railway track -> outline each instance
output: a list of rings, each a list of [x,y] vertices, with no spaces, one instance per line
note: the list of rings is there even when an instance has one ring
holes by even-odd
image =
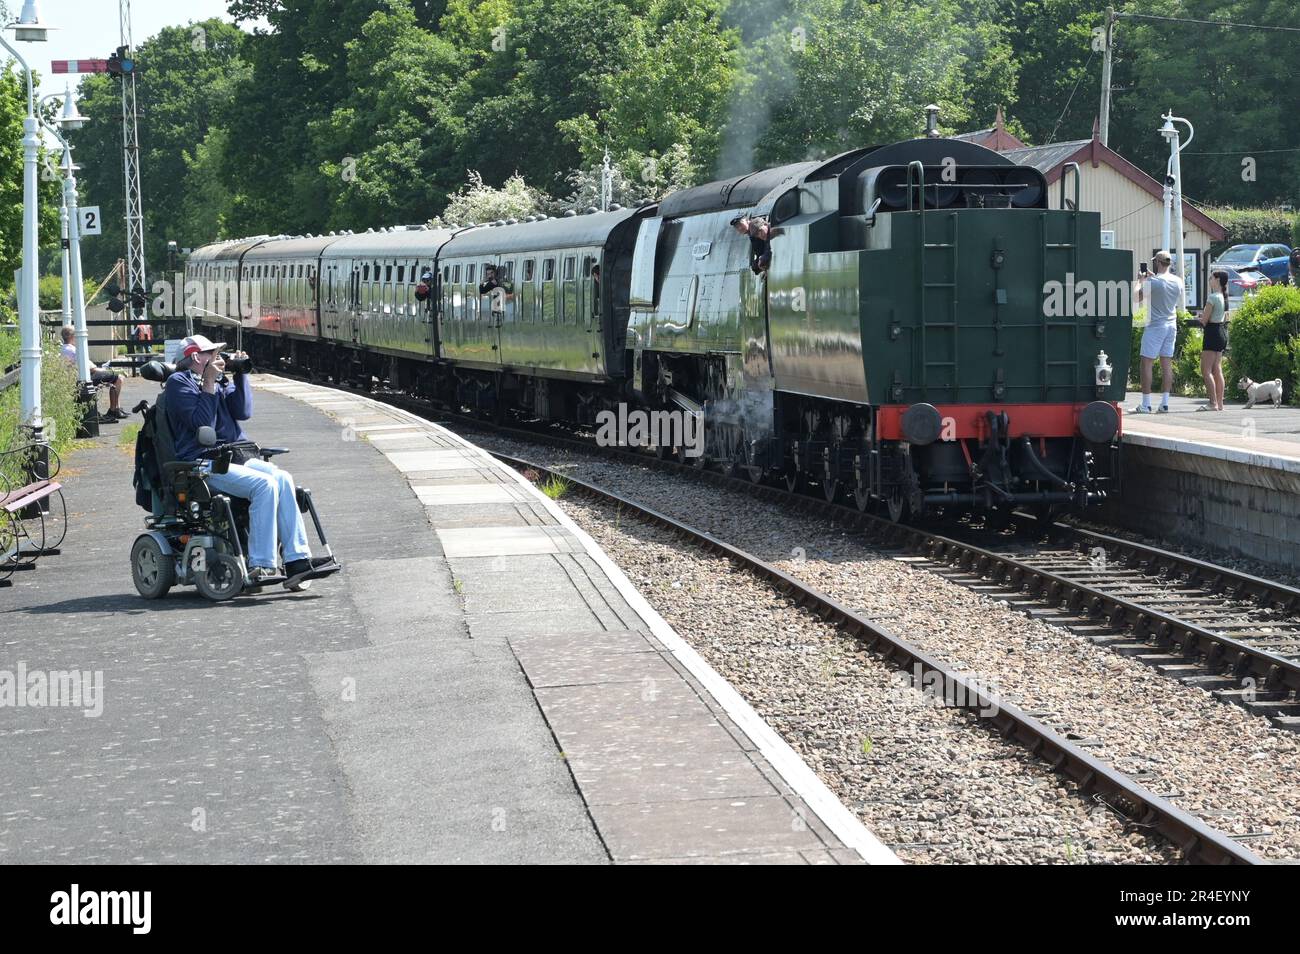
[[[1043,529],[1033,517],[1019,518],[1022,531],[1028,527],[1052,541],[1045,546],[1008,543],[1006,535],[965,529],[959,536],[940,534],[930,527],[899,524],[848,505],[727,474],[675,459],[628,448],[604,447],[564,432],[499,424],[450,411],[406,395],[342,387],[423,415],[453,421],[509,438],[618,459],[683,475],[842,525],[862,534],[865,541],[904,560],[928,566],[947,578],[1007,602],[1050,623],[1064,626],[1120,654],[1135,657],[1164,675],[1209,691],[1222,702],[1239,705],[1285,730],[1300,730],[1300,589],[1143,544],[1061,523]]]
[[[1075,782],[1086,797],[1096,798],[1136,826],[1158,833],[1178,847],[1189,862],[1204,864],[1261,864],[1261,859],[1227,835],[1212,828],[1068,740],[1030,714],[1000,698],[977,680],[971,679],[906,640],[760,558],[677,519],[624,496],[533,461],[496,452],[494,456],[522,472],[533,472],[537,479],[554,477],[565,481],[569,487],[619,508],[620,512],[666,528],[695,547],[724,557],[767,583],[787,599],[858,640],[890,664],[909,672],[919,688],[921,684],[1005,737],[1024,746],[1059,773]]]
[[[1080,630],[1096,643],[1151,664],[1169,677],[1216,692],[1221,701],[1236,702],[1286,728],[1294,728],[1292,708],[1300,671],[1293,654],[1300,642],[1292,616],[1300,603],[1300,590],[1141,544],[1064,524],[1053,524],[1049,545],[1032,547],[1014,538],[965,527],[964,540],[858,513],[856,509],[627,449],[599,448],[570,434],[493,424],[474,417],[451,413],[402,394],[367,394],[424,416],[434,416],[511,439],[638,463],[643,466],[692,475],[695,479],[779,504],[783,509],[817,516],[861,533],[868,542],[909,562],[926,563],[950,579],[1015,604],[1046,621]],[[993,728],[1021,743],[1125,817],[1158,830],[1195,861],[1258,863],[1259,857],[1096,758],[1036,719],[1037,715],[996,700]],[[668,527],[706,548],[744,565],[794,601],[859,638],[891,662],[940,679],[947,697],[968,699],[971,711],[989,709],[993,699],[940,661],[760,559],[621,496],[590,486],[561,471],[559,475],[585,491]],[[532,461],[512,460],[541,473],[555,472]]]

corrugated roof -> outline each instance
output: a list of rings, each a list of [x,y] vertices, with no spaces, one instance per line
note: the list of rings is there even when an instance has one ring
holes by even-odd
[[[1046,174],[1079,150],[1090,143],[1089,139],[1078,140],[1006,150],[1001,153],[1018,165],[1029,165]]]

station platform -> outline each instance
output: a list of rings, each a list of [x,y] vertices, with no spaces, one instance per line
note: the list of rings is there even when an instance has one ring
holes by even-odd
[[[63,551],[0,592],[0,671],[49,674],[74,670],[103,679],[98,710],[33,705],[0,710],[0,862],[861,863],[899,863],[755,712],[670,628],[586,534],[524,478],[445,429],[382,403],[284,379],[257,375],[254,419],[245,426],[254,440],[293,448],[281,461],[313,494],[343,571],[298,594],[277,588],[213,605],[187,587],[148,603],[133,590],[128,554],[145,514],[133,504],[131,455],[114,424],[64,462],[70,527]],[[157,385],[129,379],[122,406],[152,395]]]
[[[1169,413],[1145,415],[1131,413],[1141,400],[1140,393],[1129,393],[1125,404],[1123,450],[1124,476],[1122,491],[1103,507],[1104,518],[1135,530],[1283,566],[1300,564],[1300,408],[1265,404],[1246,409],[1243,402],[1225,402],[1224,412],[1197,411],[1204,399],[1171,397]]]

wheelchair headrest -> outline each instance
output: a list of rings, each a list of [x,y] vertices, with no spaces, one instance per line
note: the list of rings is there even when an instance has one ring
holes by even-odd
[[[156,360],[152,360],[143,365],[140,371],[142,377],[152,382],[163,383],[178,370],[177,365]]]

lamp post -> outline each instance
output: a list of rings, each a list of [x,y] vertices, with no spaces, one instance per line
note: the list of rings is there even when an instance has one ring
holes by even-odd
[[[1195,132],[1190,121],[1185,118],[1174,116],[1171,111],[1161,116],[1164,121],[1159,133],[1169,143],[1170,153],[1164,187],[1164,248],[1172,251],[1170,244],[1171,235],[1176,244],[1174,259],[1175,271],[1186,285],[1187,277],[1184,260],[1183,218],[1180,153],[1192,140]],[[1174,123],[1184,123],[1188,129],[1188,140],[1180,143],[1180,133]],[[1188,302],[1193,300],[1189,295]]]
[[[75,173],[77,167],[72,160],[72,148],[60,130],[42,120],[43,127],[51,133],[63,148],[63,206],[64,232],[67,242],[64,252],[64,279],[65,323],[70,312],[76,335],[78,381],[88,385],[90,379],[90,370],[80,247],[80,224]],[[87,120],[78,113],[74,94],[69,86],[64,93],[55,93],[42,98],[42,105],[50,99],[61,98],[63,102],[61,114],[56,123],[65,132],[82,128]]]
[[[21,341],[21,423],[30,428],[35,442],[44,443],[44,426],[41,414],[41,359],[42,349],[39,323],[37,169],[38,153],[40,144],[31,69],[16,49],[0,35],[0,45],[17,60],[25,73],[28,111],[24,121],[24,166],[22,266],[19,292]],[[15,30],[15,40],[23,42],[41,42],[46,40],[48,27],[41,22],[34,0],[25,0],[20,18],[9,27]]]

